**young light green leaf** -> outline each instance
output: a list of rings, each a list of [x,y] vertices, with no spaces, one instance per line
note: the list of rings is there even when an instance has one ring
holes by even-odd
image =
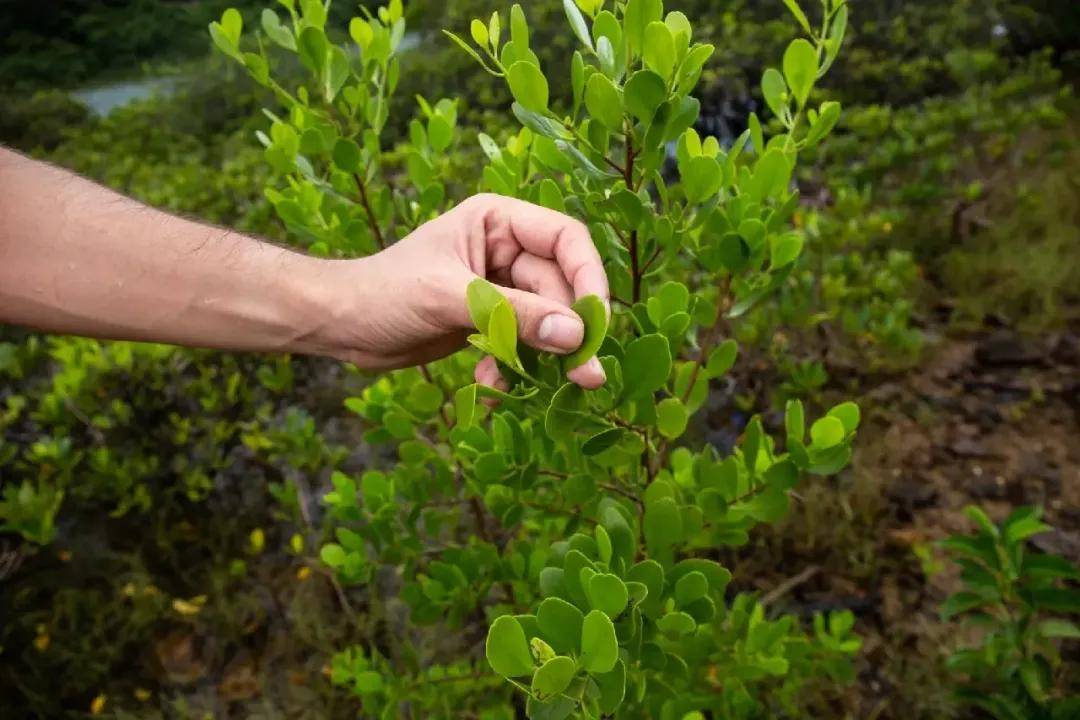
[[[837,417],[826,416],[815,421],[811,427],[810,433],[813,446],[819,449],[828,449],[840,444],[846,435],[843,423]]]
[[[806,144],[811,147],[819,142],[830,133],[835,126],[840,116],[841,108],[839,103],[832,101],[827,101],[822,103],[819,109],[818,115],[812,123],[805,139]]]
[[[628,0],[624,13],[624,22],[626,38],[631,55],[640,55],[644,46],[646,29],[652,22],[661,21],[663,13],[663,0]]]
[[[563,0],[564,10],[569,21],[572,29],[580,42],[591,50],[593,49],[592,41],[587,24],[581,12],[573,0]]]
[[[490,627],[488,632],[485,651],[488,662],[496,673],[505,677],[516,677],[533,674],[534,663],[524,631],[517,619],[507,614],[497,618]]]
[[[280,46],[291,51],[296,51],[296,46],[295,39],[291,30],[281,23],[279,16],[272,9],[266,8],[262,11],[261,18],[261,24],[264,31],[271,40]]]
[[[833,407],[827,414],[840,420],[843,425],[845,433],[853,433],[857,428],[860,421],[860,411],[858,406],[855,402],[848,401]]]
[[[489,318],[487,336],[493,356],[514,368],[520,368],[521,364],[517,351],[517,321],[513,309],[508,300],[504,299],[494,305]]]
[[[814,35],[807,17],[802,9],[796,0],[784,0],[784,3],[802,28],[808,35]]]
[[[800,38],[791,42],[785,52],[783,59],[784,76],[799,107],[804,106],[818,75],[818,60],[816,51],[811,43],[804,39]]]
[[[454,405],[455,409],[456,427],[467,428],[473,424],[476,414],[478,387],[476,382],[458,389],[455,393]]]
[[[558,653],[577,653],[580,649],[581,632],[584,616],[578,608],[559,597],[549,597],[539,604],[537,611],[537,622],[541,632],[545,638]]]
[[[497,290],[493,284],[482,278],[475,278],[467,287],[466,301],[471,320],[476,328],[480,333],[487,334],[491,314],[497,304],[506,298]]]
[[[488,46],[489,38],[488,26],[484,24],[482,20],[474,18],[471,22],[470,27],[470,33],[473,40],[476,44],[482,47]]]
[[[666,81],[670,81],[674,70],[676,58],[676,51],[671,31],[665,23],[658,21],[653,21],[645,28],[643,52],[643,58],[647,67],[654,71]]]
[[[761,83],[762,94],[768,106],[775,116],[785,121],[788,113],[787,86],[781,73],[773,68],[768,68],[763,72]]]
[[[581,318],[584,325],[584,335],[582,343],[577,350],[565,356],[564,361],[564,366],[568,371],[580,366],[596,355],[606,335],[608,326],[608,313],[607,308],[603,301],[596,295],[587,295],[573,304],[572,308]]]

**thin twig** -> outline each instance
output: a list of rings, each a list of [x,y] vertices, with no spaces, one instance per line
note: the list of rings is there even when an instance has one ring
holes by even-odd
[[[815,565],[810,565],[798,574],[786,580],[775,587],[759,601],[761,605],[767,606],[774,602],[789,592],[796,587],[808,581],[820,572],[820,567]]]
[[[386,242],[382,232],[378,224],[369,200],[366,186],[359,173],[352,173],[358,188],[361,202],[367,214],[369,226],[381,250],[386,248]]]

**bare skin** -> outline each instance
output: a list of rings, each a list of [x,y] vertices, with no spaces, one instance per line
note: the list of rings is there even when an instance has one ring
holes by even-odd
[[[471,326],[465,301],[466,285],[480,275],[498,284],[517,312],[521,340],[541,350],[566,354],[581,345],[584,326],[569,306],[574,299],[593,293],[608,301],[608,287],[603,265],[584,225],[564,215],[519,200],[492,195],[476,195],[376,255],[356,260],[323,260],[224,229],[186,220],[148,207],[70,173],[0,148],[0,321],[52,332],[243,351],[284,352],[331,356],[373,371],[406,367],[441,358],[462,348]],[[595,358],[570,373],[570,380],[590,389],[605,382],[600,363]],[[486,357],[477,367],[477,380],[490,385],[504,385],[492,360]]]

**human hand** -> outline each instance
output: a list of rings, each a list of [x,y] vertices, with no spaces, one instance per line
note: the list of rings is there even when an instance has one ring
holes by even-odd
[[[562,354],[575,350],[582,342],[584,330],[581,320],[568,306],[576,299],[593,293],[608,303],[608,284],[602,262],[584,225],[564,214],[512,198],[486,194],[472,197],[380,253],[360,260],[333,263],[340,287],[351,288],[339,310],[331,353],[367,369],[388,369],[412,366],[440,358],[461,349],[472,327],[466,304],[466,286],[478,276],[496,283],[516,311],[521,341],[540,350]],[[568,379],[586,388],[600,387],[606,378],[596,357],[568,372]],[[506,389],[493,358],[485,357],[476,368],[477,382]]]

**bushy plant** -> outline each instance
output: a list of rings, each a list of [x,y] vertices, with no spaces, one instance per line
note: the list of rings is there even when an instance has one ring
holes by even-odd
[[[521,7],[471,23],[469,41],[449,35],[491,74],[507,82],[522,129],[501,144],[483,133],[479,139],[488,161],[476,186],[564,211],[585,221],[605,262],[617,306],[613,315],[592,295],[574,305],[587,327],[581,350],[562,358],[519,346],[513,309],[493,285],[479,279],[469,288],[468,303],[477,331],[469,342],[498,360],[508,392],[468,383],[472,354],[379,378],[347,405],[371,423],[368,441],[394,443],[398,461],[354,477],[336,472],[326,502],[336,541],[323,545],[320,556],[345,583],[363,583],[377,596],[379,568],[396,568],[414,625],[438,623],[467,634],[480,613],[492,619],[485,644],[488,665],[521,693],[529,717],[680,717],[706,711],[726,717],[763,717],[810,703],[806,688],[822,676],[851,678],[850,658],[858,649],[849,614],[818,618],[813,635],[803,635],[794,617],[770,620],[752,599],[724,599],[731,575],[716,559],[721,548],[742,546],[755,525],[781,517],[802,475],[837,473],[848,462],[860,410],[844,402],[810,423],[800,402],[789,403],[779,441],[754,417],[732,453],[680,444],[710,388],[738,359],[728,324],[777,291],[800,256],[804,237],[789,221],[799,199],[789,186],[797,154],[825,138],[840,115],[837,103],[812,104],[811,93],[839,52],[848,11],[844,3],[824,2],[814,25],[795,2],[786,3],[807,36],[789,44],[781,68],[764,72],[762,91],[784,130],[768,138],[757,121],[728,149],[691,129],[700,108],[691,93],[714,48],[694,41],[691,19],[656,0],[595,1],[562,4],[579,47],[570,60],[571,105],[556,110]],[[229,11],[210,28],[214,43],[275,93],[285,110],[267,112],[271,127],[258,135],[280,180],[266,192],[290,230],[316,253],[357,255],[382,248],[449,207],[445,153],[455,143],[456,102],[420,99],[407,144],[391,155],[381,139],[401,66],[395,53],[406,33],[400,1],[352,20],[348,29],[360,55],[327,39],[325,6],[317,0],[285,1],[288,17],[264,11],[261,30],[276,46],[299,56],[311,79],[294,90],[277,84],[264,44],[249,52],[239,13]],[[404,705],[439,707],[440,698],[418,688],[430,682],[460,681],[493,717],[506,716],[501,694],[474,696],[484,676],[460,661],[430,660],[407,638],[394,644],[349,650],[335,661],[334,677],[360,695],[367,713],[396,718]],[[565,371],[597,353],[609,379],[603,388],[588,392],[565,380]],[[404,171],[395,174],[392,157],[404,157]]]
[[[1069,663],[1063,663],[1059,643],[1080,640],[1080,628],[1074,620],[1080,615],[1080,591],[1073,584],[1080,580],[1080,569],[1060,555],[1035,552],[1027,545],[1030,537],[1053,529],[1041,520],[1041,512],[1034,508],[1018,508],[1001,524],[995,524],[980,508],[970,506],[965,513],[978,528],[974,534],[953,536],[941,544],[962,570],[963,588],[948,598],[941,609],[944,620],[959,618],[980,637],[976,645],[954,651],[946,661],[950,669],[965,679],[957,695],[963,702],[983,710],[999,720],[1062,720],[1080,715],[1080,687],[1069,673]]]

